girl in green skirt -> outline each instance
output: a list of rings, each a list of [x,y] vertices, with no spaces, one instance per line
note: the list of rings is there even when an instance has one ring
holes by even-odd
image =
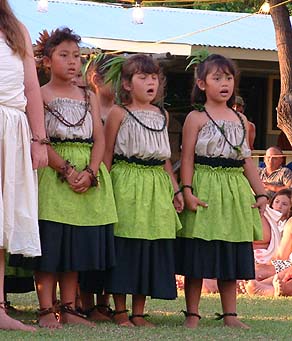
[[[177,232],[181,227],[176,211],[180,212],[183,207],[183,199],[173,174],[170,162],[170,148],[167,130],[168,116],[165,110],[152,104],[157,99],[157,95],[163,87],[163,79],[158,65],[149,57],[145,55],[134,55],[122,63],[121,80],[119,91],[122,106],[115,105],[110,113],[106,122],[105,131],[106,140],[105,163],[111,173],[118,216],[118,222],[114,226],[117,266],[110,271],[106,286],[107,292],[113,294],[115,304],[114,321],[120,326],[154,326],[145,319],[144,310],[146,296],[162,299],[174,299],[176,295],[176,289],[174,259],[174,240]],[[132,314],[129,319],[126,308],[126,294],[132,294]]]
[[[44,65],[49,68],[51,76],[50,81],[41,88],[45,107],[45,123],[47,134],[52,144],[48,146],[49,166],[38,172],[39,180],[39,222],[42,252],[42,256],[37,258],[32,267],[35,271],[36,287],[40,304],[39,317],[39,326],[49,328],[61,328],[63,323],[93,325],[75,310],[75,300],[78,275],[79,271],[99,270],[104,271],[115,265],[115,256],[113,230],[113,223],[117,221],[116,212],[110,177],[106,168],[102,161],[104,150],[104,138],[103,129],[94,94],[73,84],[72,80],[79,72],[81,66],[79,48],[80,37],[67,28],[58,29],[48,36],[43,35],[39,43],[39,53],[42,53]],[[59,282],[61,303],[59,319],[56,318],[52,297],[56,280]]]
[[[200,317],[198,310],[203,278],[216,278],[221,298],[223,314],[218,314],[218,319],[224,319],[224,324],[231,327],[240,327],[247,328],[247,326],[237,319],[236,308],[236,280],[254,278],[254,263],[252,241],[262,239],[262,229],[259,211],[263,214],[267,200],[267,196],[258,176],[256,168],[251,158],[251,153],[248,143],[247,120],[242,114],[235,112],[232,108],[235,96],[234,89],[236,71],[231,61],[219,55],[211,55],[197,65],[197,77],[194,89],[193,98],[196,109],[187,116],[183,129],[181,175],[184,198],[186,208],[180,216],[183,228],[179,231],[176,246],[176,270],[178,274],[185,276],[186,319],[185,326],[191,328],[197,327]],[[254,196],[251,187],[256,195]]]

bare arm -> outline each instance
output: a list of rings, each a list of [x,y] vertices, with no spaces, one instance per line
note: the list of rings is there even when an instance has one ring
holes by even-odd
[[[284,229],[283,236],[280,243],[277,253],[276,258],[278,259],[287,260],[292,252],[292,218],[289,218],[287,222],[285,224]]]
[[[91,113],[93,121],[93,149],[92,147],[90,162],[89,167],[93,170],[96,175],[98,171],[99,169],[101,161],[102,162],[105,149],[105,141],[103,128],[98,106],[97,107],[97,102],[96,97],[92,92],[90,98],[91,109]]]
[[[93,174],[92,174],[86,170],[82,170],[78,175],[74,182],[71,186],[74,191],[79,192],[84,192],[88,190],[92,183],[92,180],[94,180],[93,176],[95,177],[97,176],[100,165],[103,158],[105,146],[105,142],[103,128],[97,104],[96,97],[93,93],[90,92],[90,110],[92,118],[93,126],[93,146],[91,151],[90,161],[88,167],[92,170]]]
[[[104,162],[108,170],[109,171],[110,171],[112,164],[114,149],[116,139],[120,126],[125,115],[125,113],[123,109],[116,105],[112,108],[112,109],[106,121],[105,128],[105,145]]]
[[[31,41],[28,33],[25,27],[22,25],[22,30],[24,34],[26,47],[26,53],[25,57],[23,61],[24,69],[24,85],[25,89],[24,91],[27,101],[26,111],[30,128],[32,132],[33,138],[40,140],[46,137],[45,129],[44,124],[44,115],[43,104],[38,80],[36,70]],[[33,167],[34,169],[46,166],[48,161],[47,150],[46,146],[41,144],[37,141],[32,143],[31,151],[32,157]]]
[[[183,128],[182,148],[181,167],[181,175],[182,185],[185,186],[185,185],[190,186],[192,185],[192,181],[194,170],[194,162],[195,146],[199,130],[199,122],[198,113],[194,111],[189,114],[186,119]],[[198,205],[200,206],[207,207],[207,204],[202,202],[196,197],[192,193],[191,188],[187,187],[182,189],[183,191],[186,207],[190,210],[196,211]]]
[[[173,187],[175,193],[173,201],[174,206],[177,212],[181,213],[184,207],[184,202],[182,194],[179,190],[179,186],[175,177],[170,160],[168,160],[170,159],[166,160],[164,167],[165,171],[169,174]]]

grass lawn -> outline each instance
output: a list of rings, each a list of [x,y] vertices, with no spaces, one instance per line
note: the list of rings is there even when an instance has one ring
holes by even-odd
[[[62,330],[54,331],[49,331],[45,329],[39,329],[34,333],[14,331],[0,331],[0,340],[14,341],[21,340],[139,340],[251,340],[292,340],[292,298],[263,298],[265,297],[252,298],[245,295],[240,295],[238,299],[238,313],[241,319],[252,328],[249,330],[223,328],[222,321],[214,321],[214,315],[215,311],[221,313],[220,300],[218,295],[202,295],[200,314],[203,316],[199,327],[195,330],[189,330],[181,326],[184,318],[180,311],[184,306],[184,298],[181,293],[177,301],[148,300],[146,310],[150,315],[150,320],[158,326],[152,329],[140,328],[120,328],[111,323],[101,323],[93,328],[88,328],[81,326],[65,326]],[[35,293],[23,294],[8,295],[12,305],[24,311],[14,316],[26,323],[36,324],[36,318],[35,311],[37,308],[37,301]]]

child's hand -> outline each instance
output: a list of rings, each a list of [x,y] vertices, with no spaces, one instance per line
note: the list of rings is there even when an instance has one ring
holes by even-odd
[[[191,193],[186,195],[185,196],[185,205],[187,208],[188,209],[192,211],[196,211],[198,206],[201,206],[207,208],[208,206],[208,204],[202,201],[198,198],[192,194]]]
[[[72,190],[79,193],[83,193],[86,192],[91,185],[91,175],[86,171],[81,171],[75,179],[73,183],[70,183],[70,186]]]
[[[173,204],[175,208],[178,213],[182,212],[182,211],[184,208],[184,199],[182,193],[178,193],[174,196],[173,203]]]
[[[260,196],[262,197],[257,198],[256,203],[252,205],[252,208],[258,208],[261,216],[263,216],[266,208],[267,202],[268,204],[268,199],[264,196]]]
[[[66,180],[68,183],[71,188],[72,183],[73,185],[74,183],[77,178],[79,173],[73,168],[72,167],[70,171],[68,176],[67,174],[66,176]]]
[[[40,168],[45,167],[49,164],[48,163],[47,146],[39,143],[32,143],[31,148],[32,163],[33,169],[37,169]]]

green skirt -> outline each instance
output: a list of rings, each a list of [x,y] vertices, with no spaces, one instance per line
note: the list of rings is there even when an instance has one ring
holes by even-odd
[[[177,214],[173,205],[173,188],[169,176],[162,166],[150,166],[138,165],[134,163],[129,163],[125,161],[118,161],[112,166],[111,175],[118,216],[118,222],[114,226],[114,233],[116,237],[147,239],[147,240],[166,239],[174,239],[178,230],[182,228]]]
[[[99,170],[100,183],[99,187],[91,187],[84,193],[77,193],[71,190],[67,182],[62,182],[56,171],[50,167],[43,168],[38,171],[39,183],[39,219],[57,222],[77,226],[91,226],[106,225],[117,221],[116,211],[110,176],[104,164],[102,163]],[[53,146],[54,150],[65,160],[69,160],[71,164],[76,166],[77,171],[83,170],[90,160],[91,144],[87,143],[73,142],[66,142],[62,143],[55,143]]]
[[[177,235],[186,238],[200,238],[208,241],[217,240],[232,242],[238,242],[262,240],[262,225],[258,209],[251,207],[255,202],[248,180],[244,175],[242,167],[231,167],[225,168],[196,164],[192,185],[194,189],[194,195],[209,205],[205,208],[198,206],[197,211],[193,212],[186,209],[180,214],[180,217],[183,228]]]

